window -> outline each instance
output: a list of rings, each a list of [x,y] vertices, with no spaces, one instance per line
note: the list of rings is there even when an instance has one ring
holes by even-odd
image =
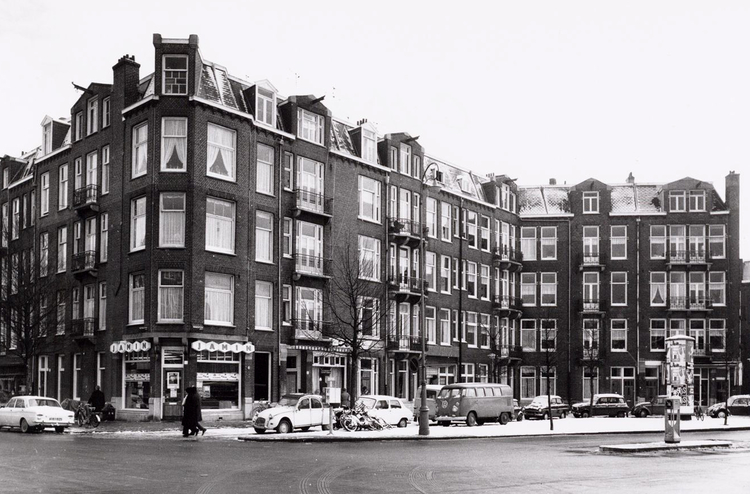
[[[233,276],[225,274],[205,272],[205,298],[204,321],[206,324],[221,325],[233,325],[234,294],[234,281]]]
[[[398,169],[398,150],[396,147],[392,146],[390,148],[390,168],[395,170]]]
[[[441,293],[450,294],[451,292],[451,258],[448,256],[441,256],[440,279],[440,289]]]
[[[686,212],[685,195],[685,191],[669,191],[669,208],[670,212]]]
[[[185,194],[177,192],[166,192],[160,194],[160,220],[159,243],[159,247],[184,247],[185,243]]]
[[[536,320],[532,319],[522,319],[520,329],[521,333],[521,344],[523,351],[536,351]]]
[[[364,128],[361,129],[362,135],[362,159],[371,163],[377,163],[376,138],[376,134],[374,131]]]
[[[83,187],[83,166],[81,157],[74,160],[74,171],[75,175],[74,182],[74,186],[73,191],[77,191]]]
[[[75,141],[81,140],[83,136],[83,112],[78,112],[75,116]]]
[[[283,240],[282,251],[284,257],[292,257],[292,235],[293,221],[291,218],[285,217],[283,220]]]
[[[584,310],[599,310],[599,272],[584,272],[583,276],[584,302]]]
[[[56,328],[56,334],[61,335],[65,333],[66,311],[66,292],[62,290],[57,292],[57,310],[56,319],[57,323]]]
[[[129,324],[140,324],[144,323],[145,300],[145,275],[141,273],[137,274],[131,274],[129,278]]]
[[[147,174],[148,153],[148,124],[145,123],[133,128],[132,135],[132,163],[131,178],[135,178]]]
[[[520,399],[533,399],[536,395],[536,368],[528,366],[521,366],[521,390]]]
[[[381,185],[379,181],[360,175],[359,178],[359,218],[362,219],[380,223]]]
[[[599,338],[599,320],[587,318],[588,319],[583,319],[583,356],[587,359],[598,358]]]
[[[669,285],[670,293],[669,297],[670,303],[670,308],[677,309],[683,309],[687,308],[686,289],[686,272],[678,272],[672,271],[669,275],[670,287]]]
[[[58,228],[58,240],[57,263],[57,273],[66,272],[67,250],[67,226],[62,227]]]
[[[256,211],[256,216],[255,239],[256,244],[255,255],[256,261],[273,263],[273,214],[261,211]]]
[[[446,202],[441,202],[441,239],[444,241],[451,242],[452,222],[452,216],[451,214],[452,208],[450,204]]]
[[[709,241],[709,253],[712,259],[725,258],[725,225],[721,224],[719,225],[708,225]]]
[[[466,312],[464,321],[465,325],[464,338],[466,342],[469,347],[477,347],[477,312]]]
[[[706,211],[706,196],[705,191],[701,190],[694,190],[689,192],[689,211],[694,212],[701,212]]]
[[[100,245],[100,262],[107,262],[108,256],[108,213],[102,213],[100,219],[101,226]]]
[[[667,239],[666,232],[666,226],[662,225],[652,225],[650,228],[650,255],[651,259],[662,259],[666,258],[666,243]]]
[[[650,319],[650,347],[651,351],[656,351],[661,352],[666,350],[665,340],[666,340],[666,319]]]
[[[599,230],[598,226],[583,226],[583,260],[584,264],[599,264]]]
[[[298,155],[297,172],[297,186],[298,190],[297,201],[297,206],[315,212],[325,212],[324,184],[324,168],[322,163]]]
[[[621,225],[611,227],[611,259],[627,259],[627,226]]]
[[[627,287],[628,283],[627,276],[627,272],[613,272],[611,275],[611,304],[614,306],[627,306]]]
[[[15,197],[12,202],[12,216],[11,239],[13,240],[18,239],[20,234],[21,207],[21,202],[19,197]]]
[[[141,197],[131,201],[130,248],[131,252],[145,249],[146,239],[146,197]]]
[[[478,247],[477,238],[477,213],[470,211],[465,211],[466,215],[465,218],[466,222],[465,227],[465,231],[467,235],[468,243],[469,247],[475,249]]]
[[[184,290],[184,273],[180,270],[159,270],[158,301],[158,322],[182,322],[183,318]]]
[[[450,317],[451,317],[449,309],[440,309],[440,344],[446,346],[451,345]]]
[[[532,227],[521,227],[521,249],[524,262],[525,261],[529,261],[536,260],[537,256],[536,251],[536,228]]]
[[[98,329],[102,331],[107,329],[107,283],[102,281],[99,285],[99,322]]]
[[[551,272],[553,273],[540,273],[541,291],[540,306],[557,306],[557,273]]]
[[[599,191],[587,191],[583,193],[582,199],[583,201],[583,214],[594,214],[599,213]]]
[[[43,125],[43,134],[42,151],[43,155],[49,154],[52,150],[53,143],[52,140],[52,121]]]
[[[360,328],[361,333],[366,336],[379,336],[379,327],[380,323],[379,318],[379,299],[371,297],[359,297],[358,300]],[[432,309],[433,327],[433,333],[434,331],[434,308]],[[430,314],[429,308],[426,309],[426,314]]]
[[[541,259],[544,260],[555,260],[557,252],[557,239],[556,235],[557,231],[557,227],[541,227],[540,235],[541,237],[540,243]]]
[[[683,225],[669,225],[669,253],[670,261],[675,262],[684,262],[686,259],[686,227]]]
[[[206,250],[216,252],[230,254],[234,254],[235,250],[235,203],[210,197],[207,197],[206,208]]]
[[[465,263],[465,279],[466,289],[470,298],[477,298],[477,263],[470,261]]]
[[[102,110],[102,127],[104,128],[109,126],[111,121],[111,106],[110,97],[106,97],[103,101]]]
[[[623,352],[627,351],[627,320],[623,319],[613,319],[611,322],[611,351],[616,352]]]
[[[706,323],[705,319],[689,319],[689,336],[695,338],[694,353],[700,355],[705,355],[706,351]]]
[[[359,248],[360,278],[375,281],[380,281],[380,272],[381,268],[380,257],[380,240],[375,238],[359,235]]]
[[[41,193],[40,197],[41,205],[41,216],[45,216],[49,213],[50,195],[50,176],[49,172],[46,172],[41,175]]]
[[[479,343],[480,347],[485,348],[490,348],[490,328],[491,330],[490,315],[488,314],[480,314],[479,337]]]
[[[709,346],[712,352],[722,353],[725,352],[726,346],[726,319],[709,319]]]
[[[187,118],[182,118],[164,117],[162,121],[161,165],[161,170],[166,172],[179,171],[186,171],[187,137]]]
[[[540,319],[540,350],[547,352],[554,352],[556,349],[557,319]]]
[[[722,306],[726,305],[726,272],[708,272],[709,288],[709,298],[713,306]]]
[[[186,95],[188,90],[187,88],[188,80],[188,57],[185,55],[165,55],[163,58],[162,79],[163,93],[174,95]]]
[[[689,292],[690,308],[706,308],[706,272],[689,272]]]
[[[669,337],[681,335],[686,335],[686,323],[685,319],[669,319]]]
[[[490,296],[490,267],[482,264],[480,267],[480,287],[479,294],[481,299],[485,300],[489,300]]]
[[[521,294],[522,304],[525,306],[532,306],[536,305],[536,273],[521,273]]]
[[[489,217],[482,215],[480,219],[480,235],[481,233],[480,246],[481,250],[489,252],[490,248],[490,221]]]
[[[256,120],[274,128],[276,127],[276,96],[274,92],[263,87],[256,86],[256,107],[255,116]]]
[[[39,269],[39,273],[40,277],[44,277],[48,275],[49,255],[49,232],[44,232],[40,234],[40,250]]]
[[[556,367],[552,366],[540,366],[540,390],[539,394],[543,396],[548,394],[553,395],[557,394],[556,387]],[[548,382],[549,384],[549,390],[548,387]]]
[[[273,283],[264,281],[255,281],[255,330],[272,330],[273,300]]]
[[[282,179],[283,183],[283,188],[288,191],[292,191],[293,187],[294,165],[294,155],[288,152],[284,152],[284,166]]]
[[[688,258],[689,262],[704,262],[706,258],[706,253],[705,249],[706,245],[705,232],[705,225],[689,225],[688,230]]]
[[[98,99],[93,99],[88,101],[87,120],[87,135],[90,135],[98,131]]]
[[[292,303],[291,295],[292,293],[292,289],[291,285],[282,285],[282,319],[284,324],[291,324],[291,319],[292,315],[291,311]]]
[[[68,207],[68,164],[64,164],[59,167],[59,172],[58,177],[59,181],[58,194],[58,209],[60,210],[64,209]]]
[[[260,143],[257,146],[257,153],[256,172],[257,176],[256,191],[260,193],[274,195],[274,148]]]
[[[417,155],[413,155],[412,170],[412,176],[415,178],[419,179],[421,176],[421,169],[422,171],[421,162],[421,157]]]
[[[324,144],[324,126],[325,120],[323,116],[315,114],[301,108],[298,108],[297,117],[297,136],[305,140],[322,145]]]
[[[2,234],[0,235],[2,238],[2,246],[7,248],[8,244],[9,223],[8,208],[8,202],[2,204]]]
[[[399,170],[401,174],[410,175],[411,171],[411,148],[408,144],[400,143],[399,147],[400,151],[400,156],[399,163],[400,165]]]
[[[437,238],[438,233],[437,222],[437,209],[438,201],[433,198],[429,197],[425,199],[426,201],[426,221],[427,235],[433,238]]]
[[[110,149],[109,145],[102,147],[102,178],[101,195],[109,194],[110,189]]]
[[[210,123],[207,123],[207,175],[215,178],[232,181],[235,181],[236,132],[232,130]]]

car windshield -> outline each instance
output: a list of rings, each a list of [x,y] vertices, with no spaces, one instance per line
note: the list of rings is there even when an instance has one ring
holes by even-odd
[[[547,403],[547,396],[537,396],[532,400],[531,404],[542,405],[546,405]]]
[[[301,396],[288,395],[284,395],[279,401],[278,404],[280,406],[295,406],[301,397]]]
[[[376,399],[367,397],[368,398],[362,398],[359,400],[366,408],[370,409],[374,408],[375,405],[377,400]]]
[[[56,400],[52,399],[35,399],[33,398],[28,400],[28,406],[32,407],[37,406],[45,406],[52,407],[61,408],[61,406]]]

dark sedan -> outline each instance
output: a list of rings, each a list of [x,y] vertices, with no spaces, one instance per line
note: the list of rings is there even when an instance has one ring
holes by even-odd
[[[728,400],[716,403],[708,408],[706,414],[714,418],[724,418],[727,414],[732,415],[750,415],[750,395],[737,395],[733,396],[730,396]]]
[[[630,412],[631,415],[644,418],[650,415],[664,415],[665,406],[665,402],[668,397],[667,395],[661,395],[654,398],[649,402],[643,402],[636,404]]]
[[[574,404],[571,411],[576,418],[593,416],[626,417],[630,409],[626,401],[621,395],[615,394],[596,394],[593,398],[593,408],[589,400],[579,403]]]
[[[569,408],[559,396],[553,395],[549,397],[549,402],[547,395],[542,395],[534,398],[531,403],[524,407],[522,411],[525,419],[537,418],[547,420],[550,415],[550,407],[552,417],[566,418]]]

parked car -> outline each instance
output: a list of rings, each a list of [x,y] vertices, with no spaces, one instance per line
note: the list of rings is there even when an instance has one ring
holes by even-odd
[[[67,428],[74,424],[74,413],[63,409],[58,401],[51,398],[36,396],[18,396],[10,399],[4,406],[0,407],[0,427],[19,427],[23,433],[35,430],[42,430],[47,427],[54,427],[56,432],[61,433]]]
[[[545,420],[549,418],[550,410],[550,404],[552,417],[566,418],[569,411],[568,405],[557,395],[551,395],[548,402],[548,395],[541,395],[534,398],[531,403],[522,408],[522,412],[525,419],[537,418]]]
[[[706,414],[714,418],[724,418],[727,414],[732,415],[750,415],[750,395],[737,395],[733,396],[730,396],[728,400],[716,403],[707,409]]]
[[[400,427],[406,427],[408,423],[412,418],[412,412],[405,406],[401,400],[393,396],[377,395],[363,395],[358,399],[366,407],[369,415],[373,417],[378,417],[384,419],[388,424]]]
[[[429,420],[434,421],[436,416],[437,406],[435,399],[440,390],[444,386],[440,385],[426,385],[427,403],[429,410]],[[421,389],[420,387],[413,403],[413,418],[415,422],[418,422],[420,407],[421,409]]]
[[[324,404],[322,396],[297,393],[284,395],[274,407],[265,409],[258,413],[252,424],[256,432],[261,434],[274,429],[279,433],[288,433],[296,429],[306,431],[315,426],[320,426],[324,429],[328,428],[329,421],[330,407]]]
[[[630,412],[631,415],[644,418],[650,415],[664,415],[665,407],[665,400],[670,396],[666,395],[660,395],[655,397],[650,401],[637,403]]]
[[[510,421],[514,412],[512,393],[511,387],[503,384],[475,383],[454,383],[443,387],[439,393],[436,400],[438,406],[436,419],[439,425],[448,426],[455,422],[462,422],[470,426],[481,425],[485,422],[500,422],[503,426]]]
[[[594,416],[626,417],[629,412],[630,408],[624,398],[624,397],[618,394],[607,393],[605,394],[596,394],[593,398],[593,409],[589,399],[584,402],[577,403],[572,406],[571,411],[576,418]]]
[[[513,399],[513,419],[518,421],[522,421],[523,419],[522,407],[520,405],[517,399]]]

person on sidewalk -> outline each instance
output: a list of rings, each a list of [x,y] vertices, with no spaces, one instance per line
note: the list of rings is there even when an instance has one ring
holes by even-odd
[[[92,392],[88,401],[88,404],[92,406],[95,412],[102,412],[106,403],[105,395],[101,390],[100,386],[97,385],[94,391]]]
[[[200,414],[200,400],[196,388],[191,386],[191,387],[186,388],[186,395],[183,401],[183,416],[182,420],[183,430],[183,437],[187,437],[191,435],[197,435],[198,427],[198,423],[201,417]]]
[[[351,397],[347,390],[343,389],[341,393],[341,406],[349,408],[351,404]]]
[[[198,402],[197,416],[196,427],[197,427],[192,435],[197,435],[199,430],[201,431],[201,435],[204,435],[207,429],[200,423],[203,420],[202,415],[202,405],[200,393],[196,390],[196,394]]]

